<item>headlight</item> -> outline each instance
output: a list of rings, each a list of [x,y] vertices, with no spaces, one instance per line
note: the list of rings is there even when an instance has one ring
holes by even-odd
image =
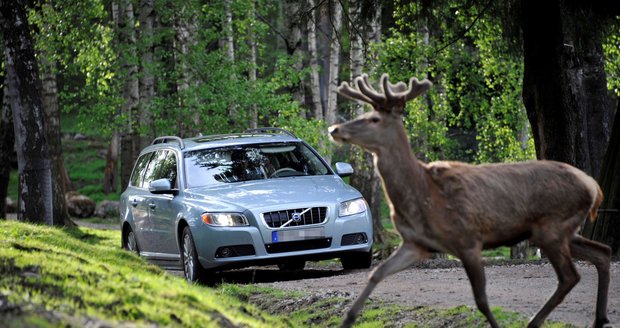
[[[362,198],[352,200],[340,203],[339,216],[347,216],[356,214],[361,213],[367,210],[367,205],[364,199]]]
[[[209,225],[218,226],[224,226],[228,227],[237,226],[248,226],[249,224],[245,216],[241,214],[235,213],[203,213],[201,216],[203,222]]]

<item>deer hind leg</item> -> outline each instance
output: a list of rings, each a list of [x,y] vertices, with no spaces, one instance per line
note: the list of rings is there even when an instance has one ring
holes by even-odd
[[[470,282],[474,296],[475,302],[478,308],[487,319],[488,322],[491,327],[499,327],[490,309],[486,292],[486,279],[479,247],[465,252],[459,256],[461,260]]]
[[[541,238],[532,239],[547,256],[555,271],[558,278],[558,285],[555,291],[543,306],[530,321],[527,328],[540,327],[551,311],[559,304],[563,301],[565,297],[580,280],[580,276],[575,267],[572,261],[569,245],[569,239],[558,235],[558,230],[552,230],[544,229],[544,231],[538,231],[537,235]],[[558,238],[553,239],[554,235]]]
[[[574,235],[570,242],[570,250],[573,258],[588,261],[595,265],[598,275],[598,281],[597,300],[594,327],[601,328],[609,324],[607,316],[607,307],[608,291],[610,280],[610,271],[611,249],[606,245],[586,239],[578,235]]]
[[[363,306],[365,301],[381,280],[388,276],[403,270],[407,268],[419,260],[424,258],[428,258],[430,254],[426,250],[421,248],[415,244],[411,243],[405,243],[400,246],[391,256],[373,270],[369,277],[368,284],[356,300],[346,315],[341,327],[351,327],[355,321]]]

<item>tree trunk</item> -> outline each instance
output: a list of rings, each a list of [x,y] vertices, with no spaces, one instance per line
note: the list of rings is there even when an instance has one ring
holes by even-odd
[[[331,14],[330,18],[333,26],[331,34],[329,64],[329,79],[328,94],[327,107],[325,115],[325,120],[328,125],[336,124],[337,108],[337,95],[338,97],[337,89],[339,81],[340,50],[340,42],[339,38],[340,34],[342,18],[342,8],[340,2],[336,1],[331,9]]]
[[[287,25],[286,32],[287,30],[286,41],[287,53],[293,60],[293,64],[297,72],[301,71],[303,67],[301,48],[301,34],[300,1],[296,0],[286,0],[284,3],[284,12]],[[291,87],[290,90],[293,100],[302,103],[304,94],[303,85],[300,81],[296,81]]]
[[[257,75],[257,50],[256,31],[253,29],[256,24],[256,1],[252,0],[248,15],[251,22],[248,32],[248,40],[250,47],[250,66],[248,74],[249,74],[249,80],[253,89],[256,89]],[[258,111],[257,104],[253,103],[251,106],[250,121],[250,128],[254,129],[258,127]]]
[[[234,40],[233,31],[232,4],[232,0],[224,0],[225,8],[225,17],[224,21],[225,41],[226,52],[227,58],[231,66],[235,64],[235,57]],[[237,117],[236,108],[234,101],[230,100],[229,107],[229,120],[233,120]],[[229,78],[233,79],[235,78],[234,74]]]
[[[116,192],[118,187],[118,166],[119,144],[119,135],[116,131],[112,136],[106,155],[106,164],[104,178],[104,183],[103,188],[106,195],[113,192]]]
[[[317,23],[316,16],[317,9],[310,11],[307,25],[307,29],[309,64],[311,69],[309,78],[310,82],[310,91],[312,102],[312,112],[315,119],[319,120],[323,120],[323,108],[321,100],[321,95],[319,75],[316,29]],[[315,8],[315,0],[308,0],[308,4],[310,8]]]
[[[152,101],[155,95],[155,80],[153,75],[154,63],[154,54],[153,29],[155,17],[154,6],[154,0],[140,0],[140,10],[139,19],[140,23],[141,45],[140,47],[141,59],[139,85],[139,94],[140,98],[139,105],[139,121],[141,126],[140,141],[140,150],[148,146],[155,136],[154,120],[151,111],[151,107]]]
[[[619,101],[615,116],[611,139],[602,168],[599,180],[605,197],[599,211],[599,215],[594,223],[587,221],[582,235],[594,240],[599,241],[611,246],[613,255],[620,255],[620,164],[620,99]]]
[[[134,29],[135,23],[133,6],[131,2],[126,0],[121,0],[119,8],[118,23],[119,35],[121,67],[123,74],[123,96],[124,102],[122,108],[122,113],[126,120],[126,124],[122,129],[120,134],[121,156],[121,189],[124,189],[128,184],[133,164],[140,150],[139,134],[136,128],[138,116],[139,94],[139,83],[137,75],[138,69],[136,64],[135,33]]]
[[[25,1],[21,0],[0,2],[0,18],[1,32],[5,39],[6,51],[6,59],[5,63],[7,70],[5,93],[7,91],[13,117],[18,162],[20,198],[18,204],[18,220],[52,225],[53,213],[52,187],[50,155],[45,130],[45,119],[42,106],[41,81],[39,77],[38,66],[35,56],[34,45],[27,22],[27,10]]]
[[[195,43],[194,39],[194,35],[197,29],[194,15],[188,12],[190,8],[184,7],[176,17],[175,22],[176,37],[175,42],[178,53],[176,66],[180,76],[177,82],[178,105],[180,109],[184,109],[186,111],[190,110],[187,99],[189,96],[187,92],[192,82],[192,75],[190,72],[191,63],[189,63],[188,58],[191,47]],[[186,115],[179,115],[179,125],[181,129],[180,133],[182,137],[196,135],[200,132],[201,120],[199,111]],[[187,124],[187,117],[191,117],[192,124]],[[183,3],[181,6],[190,6]]]
[[[540,159],[550,159],[568,163],[582,169],[592,176],[598,176],[609,138],[611,119],[611,104],[607,89],[602,46],[600,19],[589,4],[564,0],[552,0],[543,2],[530,0],[522,0],[522,27],[524,43],[524,79],[523,94],[524,102],[532,128],[537,154]]]
[[[14,133],[11,109],[8,102],[8,94],[5,93],[5,89],[1,87],[0,91],[2,94],[2,105],[0,115],[0,219],[6,218],[6,200],[8,193],[8,187],[11,170],[11,158],[14,151]],[[0,79],[2,79],[2,85],[4,85],[6,73],[6,68],[5,73]]]
[[[48,61],[45,53],[41,53],[40,56],[42,83],[43,100],[46,122],[46,131],[49,142],[51,161],[53,201],[53,224],[59,226],[75,226],[75,223],[72,222],[68,213],[66,205],[65,194],[68,190],[70,183],[64,163],[64,159],[61,144],[60,119],[60,113],[58,101],[58,91],[56,77],[54,70],[53,64]]]
[[[351,147],[352,151],[353,165],[355,169],[355,174],[350,177],[350,184],[361,192],[368,203],[370,208],[373,220],[373,240],[376,245],[381,245],[380,257],[384,258],[388,256],[390,251],[385,244],[387,239],[385,227],[383,227],[381,213],[382,192],[380,180],[375,170],[372,155],[364,150],[360,147]],[[351,44],[350,49],[350,69],[351,73],[350,80],[362,74],[365,58],[363,49],[361,21],[360,17],[362,1],[357,0],[355,1],[350,1],[349,16],[352,21],[351,31],[350,40]],[[352,102],[352,108],[351,115],[356,117],[362,115],[365,111],[363,105],[357,102]]]

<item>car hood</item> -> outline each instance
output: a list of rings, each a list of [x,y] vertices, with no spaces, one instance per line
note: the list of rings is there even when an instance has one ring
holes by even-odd
[[[217,211],[267,208],[289,203],[307,204],[312,203],[323,203],[327,204],[340,202],[361,197],[361,195],[357,190],[343,182],[339,176],[290,177],[242,182],[190,189],[186,191],[187,197],[201,203],[209,210]]]

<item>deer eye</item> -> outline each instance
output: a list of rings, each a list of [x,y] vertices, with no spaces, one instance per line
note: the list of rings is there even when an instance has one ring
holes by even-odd
[[[374,123],[378,123],[380,120],[380,118],[376,117],[371,117],[370,120],[370,122]]]

